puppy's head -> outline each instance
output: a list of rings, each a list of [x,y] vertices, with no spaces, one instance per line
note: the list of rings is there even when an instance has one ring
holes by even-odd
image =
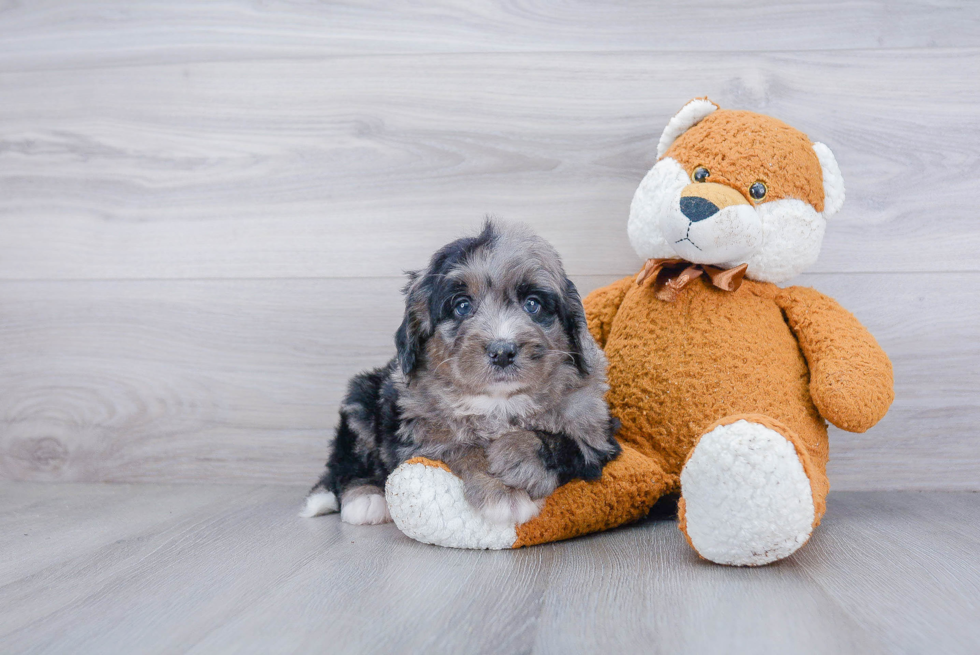
[[[426,269],[408,274],[405,317],[396,334],[397,355],[403,373],[409,382],[424,374],[444,381],[466,394],[512,394],[553,385],[553,376],[563,372],[586,378],[599,364],[601,355],[587,328],[583,306],[574,284],[566,277],[558,253],[545,241],[523,226],[497,225],[488,221],[478,236],[456,240],[436,252]]]

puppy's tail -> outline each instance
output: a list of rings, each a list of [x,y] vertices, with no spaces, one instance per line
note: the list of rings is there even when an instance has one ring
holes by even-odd
[[[322,482],[314,486],[307,496],[304,505],[298,515],[303,518],[310,518],[335,512],[339,510],[339,503],[335,494],[327,489]]]

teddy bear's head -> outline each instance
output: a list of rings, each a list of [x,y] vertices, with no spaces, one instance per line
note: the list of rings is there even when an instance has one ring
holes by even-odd
[[[751,112],[721,109],[708,99],[694,99],[670,120],[658,144],[658,161],[642,181],[632,201],[628,229],[631,245],[642,258],[682,258],[692,262],[728,268],[748,263],[746,276],[760,281],[779,282],[791,279],[816,261],[828,218],[839,210],[845,198],[842,176],[831,150],[821,143],[812,143],[806,135],[776,119]]]

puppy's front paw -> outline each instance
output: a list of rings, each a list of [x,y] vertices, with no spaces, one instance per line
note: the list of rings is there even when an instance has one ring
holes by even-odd
[[[541,510],[541,504],[532,500],[526,491],[518,489],[514,489],[507,493],[488,501],[481,509],[482,515],[491,522],[504,525],[522,525],[539,514]]]
[[[376,525],[392,521],[388,508],[385,497],[377,493],[370,493],[356,496],[352,498],[345,498],[341,506],[341,520],[346,523],[354,525]]]
[[[551,494],[557,486],[558,480],[557,475],[546,468],[540,457],[541,442],[534,433],[524,430],[515,430],[499,437],[486,449],[490,474],[502,481],[505,485],[526,491],[529,496],[534,499],[544,498]]]
[[[527,522],[540,512],[541,505],[532,500],[525,490],[512,488],[506,485],[497,478],[484,474],[479,474],[464,480],[464,495],[467,501],[480,512],[485,519],[496,524],[517,525]]]

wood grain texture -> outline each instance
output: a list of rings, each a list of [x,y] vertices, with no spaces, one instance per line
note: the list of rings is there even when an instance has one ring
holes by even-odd
[[[862,626],[890,652],[923,653],[974,652],[980,642],[980,621],[977,616],[980,587],[976,564],[980,549],[980,533],[965,525],[975,521],[980,510],[980,498],[975,493],[953,497],[936,494],[852,494],[840,497],[840,503],[830,496],[828,518],[833,511],[834,528],[821,535],[821,548],[801,550],[793,562],[841,606],[850,620]],[[940,615],[958,623],[962,629],[937,629],[945,619],[935,619]],[[922,603],[928,606],[928,615],[921,611]],[[923,574],[930,578],[924,590]],[[925,589],[941,590],[935,596]],[[869,596],[878,600],[868,603]]]
[[[849,200],[830,226],[816,272],[980,271],[975,179],[980,141],[980,48],[828,52],[726,53],[706,62],[687,53],[550,53],[343,57],[173,64],[0,73],[0,119],[0,279],[98,279],[352,277],[396,275],[454,236],[474,228],[485,213],[530,223],[561,250],[572,273],[583,275],[623,274],[638,267],[624,231],[630,200],[640,179],[654,161],[655,144],[667,120],[691,97],[707,94],[725,106],[764,111],[799,127],[835,150],[847,183]]]
[[[0,7],[0,70],[27,70],[132,64],[312,57],[357,54],[542,51],[748,51],[980,46],[980,12],[974,3],[909,1],[755,2],[748,4],[713,0],[677,4],[583,1],[541,2],[450,0],[405,4],[374,0],[337,3],[274,1],[202,3],[185,0],[134,3],[117,0],[86,2],[84,6],[57,0],[40,0],[28,3],[8,3]]]
[[[0,649],[4,652],[276,653],[310,652],[669,653],[972,653],[980,634],[975,608],[980,600],[980,574],[974,564],[980,539],[980,505],[975,494],[832,493],[826,518],[810,542],[790,559],[758,570],[719,567],[697,559],[672,521],[647,521],[599,535],[517,551],[481,552],[443,549],[412,542],[392,526],[350,527],[334,516],[305,520],[294,517],[303,488],[239,486],[59,485],[0,482],[0,548],[14,557],[0,559]]]
[[[650,165],[663,124],[688,98],[707,94],[723,105],[765,112],[795,125],[834,148],[848,184],[848,202],[829,227],[820,262],[803,279],[836,296],[872,328],[896,362],[898,397],[890,416],[866,436],[832,431],[831,483],[842,489],[980,489],[976,433],[978,406],[980,232],[975,219],[980,117],[980,4],[955,2],[703,2],[682,4],[445,0],[433,3],[226,1],[220,3],[41,0],[0,6],[0,477],[52,481],[306,482],[316,475],[347,377],[387,359],[400,309],[398,274],[421,265],[436,246],[476,228],[484,213],[529,223],[557,246],[583,291],[636,270],[640,266],[626,239],[625,223],[634,189]]]
[[[399,278],[318,280],[5,282],[0,292],[0,477],[51,481],[311,483],[322,467],[326,439],[335,424],[338,403],[351,374],[384,363],[394,354],[393,334],[402,317]],[[832,429],[830,475],[834,489],[980,489],[980,454],[975,447],[976,424],[980,423],[980,371],[980,304],[948,301],[980,283],[980,274],[807,274],[797,281],[832,295],[863,320],[895,362],[897,398],[889,416],[863,436]],[[583,294],[613,280],[609,277],[575,277]]]

